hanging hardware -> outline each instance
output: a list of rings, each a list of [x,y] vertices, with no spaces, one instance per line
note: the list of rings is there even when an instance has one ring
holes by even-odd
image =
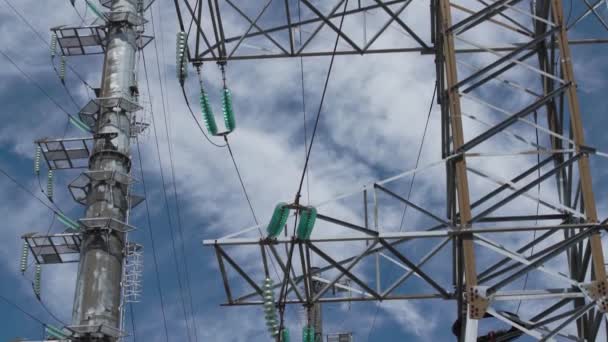
[[[274,339],[279,333],[279,328],[278,324],[274,294],[273,288],[273,283],[272,279],[267,277],[264,281],[263,288],[264,308],[266,323],[269,332]]]
[[[46,195],[48,199],[52,202],[53,200],[53,190],[54,184],[53,180],[54,176],[53,170],[48,170],[47,177],[47,190]]]
[[[51,57],[52,58],[54,58],[56,54],[57,50],[57,35],[54,31],[51,35],[50,49]]]
[[[35,295],[39,298],[41,293],[41,267],[40,265],[36,265],[35,270],[34,283],[33,288],[34,286],[34,291]]]
[[[59,77],[62,83],[66,82],[65,81],[66,71],[66,60],[64,55],[63,54],[60,58],[59,75]]]
[[[25,272],[27,268],[27,264],[29,253],[29,247],[27,242],[25,241],[24,241],[22,249],[21,257],[20,262],[20,269],[22,274],[25,273]]]
[[[187,35],[185,31],[181,31],[177,33],[176,52],[176,57],[177,77],[182,85],[187,77],[187,67],[188,63],[187,52]]]
[[[36,176],[38,176],[40,173],[40,169],[41,157],[42,151],[40,146],[38,144],[36,147],[34,163],[34,171]]]

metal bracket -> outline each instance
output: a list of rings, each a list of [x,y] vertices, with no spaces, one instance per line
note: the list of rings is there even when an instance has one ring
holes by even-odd
[[[468,286],[465,298],[467,303],[469,304],[469,316],[473,319],[482,319],[485,315],[487,309],[490,303],[490,299],[486,296],[487,286]]]
[[[105,108],[109,108],[113,109],[118,108],[121,110],[128,112],[135,112],[141,110],[142,108],[141,106],[132,100],[125,97],[120,96],[118,97],[105,97],[96,99],[98,106]]]
[[[99,118],[101,108],[99,104],[101,99],[92,99],[79,111],[79,117],[91,130],[95,130],[97,122]],[[104,104],[105,104],[107,108],[115,108],[117,107],[130,113],[144,109],[140,105],[130,100],[123,98],[105,98]],[[134,138],[146,130],[150,124],[142,121],[137,121],[133,118],[131,121],[131,137]]]
[[[101,324],[102,325],[90,325],[70,326],[66,326],[67,329],[72,331],[74,333],[69,337],[76,338],[91,337],[96,338],[100,338],[109,337],[118,338],[127,336],[128,334],[118,329]]]
[[[140,3],[142,7],[141,7],[143,11],[147,10],[154,2],[156,0],[139,0],[138,2]],[[101,5],[107,8],[111,8],[112,2],[112,0],[100,0]]]
[[[91,189],[94,185],[96,183],[102,182],[113,185],[117,183],[126,186],[130,186],[138,181],[129,175],[118,171],[85,171],[71,182],[68,186],[68,188],[74,200],[78,203],[84,205],[88,205],[87,200]],[[142,196],[134,194],[129,194],[129,201],[130,209],[134,208],[146,199]]]
[[[116,23],[125,22],[133,26],[140,26],[148,22],[146,19],[132,12],[114,11],[116,12],[111,12],[105,13],[105,17],[106,17],[108,22]]]
[[[137,228],[122,221],[118,220],[114,218],[106,217],[96,217],[94,218],[83,218],[78,221],[83,225],[85,230],[101,230],[116,231],[122,233],[130,232]]]
[[[583,284],[581,285],[581,289],[592,299],[596,301],[596,305],[598,308],[598,310],[604,313],[608,312],[608,279],[601,280],[595,280],[589,283]]]

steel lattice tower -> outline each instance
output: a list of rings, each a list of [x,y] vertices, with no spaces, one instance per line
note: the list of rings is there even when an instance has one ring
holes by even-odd
[[[458,318],[452,330],[463,341],[478,341],[478,325],[487,317],[494,317],[510,327],[498,337],[506,341],[527,335],[539,340],[569,339],[595,341],[607,308],[607,284],[601,235],[608,221],[598,218],[589,160],[605,154],[585,143],[584,128],[574,73],[571,46],[605,43],[603,23],[596,10],[602,1],[576,3],[578,10],[565,16],[562,0],[428,1],[429,14],[423,25],[414,25],[400,16],[413,2],[408,0],[356,2],[334,1],[327,10],[309,0],[273,2],[282,8],[283,22],[263,23],[267,2],[259,2],[254,16],[246,12],[252,5],[230,0],[175,1],[182,28],[191,20],[195,25],[189,37],[189,60],[196,65],[209,61],[224,63],[236,60],[329,56],[335,53],[319,32],[328,30],[343,43],[335,55],[365,55],[387,53],[419,53],[435,59],[438,101],[441,108],[441,161],[433,165],[446,168],[445,212],[409,200],[391,185],[423,168],[373,182],[333,200],[359,197],[359,218],[339,219],[318,204],[317,220],[341,233],[327,236],[313,234],[309,240],[288,235],[269,239],[252,234],[267,223],[217,239],[205,240],[203,244],[215,249],[228,306],[263,305],[261,279],[269,274],[269,261],[276,263],[282,275],[274,289],[286,297],[282,304],[312,304],[351,301],[434,300],[455,301]],[[383,226],[382,208],[406,205],[426,219],[428,226],[408,228],[403,232]],[[480,168],[478,159],[503,156],[533,156],[538,162],[522,165],[518,173],[505,178]],[[343,17],[355,19],[373,11],[384,14],[385,22],[362,42],[359,33],[339,29],[336,23]],[[391,25],[408,35],[414,43],[401,46],[377,46]],[[569,41],[570,29],[583,20],[593,21],[598,26],[584,32],[592,36]],[[501,309],[504,303],[537,303],[538,309],[532,313],[519,315]],[[259,256],[260,264],[242,263],[230,254],[232,249],[253,249]],[[385,259],[405,269],[398,278],[387,282],[380,262]],[[347,258],[332,257],[332,252],[348,244],[358,244],[360,251]],[[266,41],[273,51],[253,52],[242,47],[250,40]],[[542,209],[528,214],[513,204],[532,199]],[[451,266],[449,276],[426,268],[438,259]],[[480,194],[470,181],[479,177],[493,184],[490,190]],[[227,13],[247,22],[240,28],[225,27]],[[556,190],[541,196],[533,191],[540,184],[550,184]],[[489,29],[499,32],[489,44],[477,38]],[[418,243],[425,246],[425,254],[415,256],[407,246]],[[532,289],[513,285],[525,278],[535,279]],[[294,14],[296,3],[306,9],[308,15],[300,20]],[[322,281],[326,284],[318,293],[311,290],[312,281]],[[531,130],[545,137],[539,141],[531,140],[525,133]],[[356,267],[369,260],[373,266],[366,274]],[[304,27],[310,28],[303,42],[294,38]],[[312,255],[325,263],[317,268],[309,262]],[[235,283],[250,290],[236,296]],[[349,289],[350,295],[330,290],[338,286]],[[506,138],[519,141],[518,149],[504,142]],[[289,207],[297,213],[305,209],[296,202]],[[425,285],[406,287],[413,278]],[[484,129],[467,129],[472,121]],[[491,117],[476,114],[480,109],[491,113]],[[503,97],[510,96],[518,100],[508,104]],[[512,236],[525,236],[525,241],[513,241]],[[482,149],[488,145],[497,148],[489,153]],[[346,278],[350,285],[340,284]],[[327,279],[318,276],[323,271]]]

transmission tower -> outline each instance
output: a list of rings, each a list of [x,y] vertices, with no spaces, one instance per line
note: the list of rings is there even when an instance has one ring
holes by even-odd
[[[199,0],[175,2],[181,28],[185,35],[189,23],[193,26],[187,39],[189,61],[195,65],[210,61],[226,64],[230,61],[328,56],[416,53],[434,58],[438,104],[441,109],[441,160],[380,180],[311,207],[300,205],[298,195],[293,202],[279,203],[272,217],[261,224],[220,238],[205,240],[202,244],[215,249],[227,306],[263,305],[270,314],[270,335],[285,342],[283,317],[274,321],[273,308],[282,314],[289,303],[312,308],[317,304],[338,302],[430,300],[439,308],[438,300],[456,310],[452,331],[460,341],[513,340],[526,335],[545,342],[558,339],[596,341],[607,307],[607,282],[601,236],[608,221],[598,218],[589,160],[607,156],[595,147],[586,144],[571,50],[575,46],[606,43],[606,25],[596,9],[604,2],[575,1],[567,15],[562,0],[424,1],[429,15],[414,22],[403,19],[403,13],[420,2],[394,0],[313,2],[309,0],[248,2]],[[426,203],[414,203],[397,183],[431,168],[445,169],[445,201],[443,213]],[[513,157],[520,170],[506,177],[484,169],[484,161]],[[385,213],[405,206],[419,217],[415,225],[406,221],[404,232]],[[346,203],[357,216],[344,218],[332,213],[330,203]],[[501,322],[507,328],[482,337],[479,332],[489,319]],[[391,27],[403,34],[403,45],[383,44]],[[569,32],[583,21],[590,25],[578,35],[592,35],[569,40]],[[232,254],[248,249],[248,256],[258,255],[260,263],[255,265]],[[343,279],[350,280],[349,293],[330,291]],[[385,18],[372,29],[366,26],[366,14]],[[471,180],[493,183],[489,191],[479,192]],[[396,278],[387,273],[387,264],[397,265],[402,271]],[[265,12],[280,13],[281,19],[265,20]],[[324,262],[319,268],[312,268],[311,257]],[[324,282],[319,292],[312,289],[313,281]],[[528,307],[534,302],[535,309],[519,312],[519,306]],[[554,191],[538,191],[540,185],[551,186]],[[341,28],[344,19],[358,23]],[[439,270],[437,265],[449,266],[449,272]],[[337,251],[353,251],[347,258]],[[278,267],[278,276],[273,276],[272,265]],[[517,306],[517,313],[504,309]],[[488,35],[492,42],[479,38]]]
[[[139,94],[136,67],[136,56],[153,38],[144,35],[144,13],[151,4],[151,0],[101,0],[102,9],[94,2],[86,0],[86,5],[97,17],[91,25],[79,26],[60,26],[52,28],[51,53],[54,63],[59,59],[59,76],[65,85],[66,57],[101,54],[105,56],[100,89],[95,89],[96,97],[81,110],[78,117],[70,116],[70,123],[88,134],[82,138],[41,139],[37,141],[36,173],[40,173],[40,162],[43,157],[49,172],[47,195],[52,200],[53,172],[68,169],[87,169],[68,186],[75,201],[85,206],[85,217],[75,220],[60,212],[56,212],[57,219],[66,226],[65,232],[57,234],[25,234],[22,266],[27,264],[29,250],[36,265],[36,295],[40,297],[40,265],[75,262],[79,263],[71,324],[64,327],[47,327],[48,338],[75,341],[117,341],[126,336],[123,316],[126,304],[140,301],[143,266],[143,253],[142,246],[128,240],[128,233],[136,228],[129,224],[129,212],[145,199],[131,192],[136,179],[132,175],[130,144],[147,126],[136,113],[141,110],[138,101]]]

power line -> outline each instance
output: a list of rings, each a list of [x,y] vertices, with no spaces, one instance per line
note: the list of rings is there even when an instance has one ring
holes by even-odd
[[[12,301],[6,297],[0,294],[0,299],[1,299],[18,310],[31,319],[45,327],[48,325],[32,314],[27,311],[17,304]]]
[[[421,139],[420,145],[418,151],[417,157],[414,169],[417,169],[420,161],[426,135],[427,132],[431,114],[437,92],[438,86],[437,80],[435,80],[434,85],[434,89],[432,97],[430,103],[425,125]],[[380,301],[376,305],[376,309],[373,316],[372,324],[370,327],[367,338],[368,342],[375,327],[375,326],[380,307]],[[414,173],[411,180],[409,187],[407,198],[409,200],[411,195],[415,180],[416,173]],[[403,230],[402,229],[405,216],[408,206],[406,203],[402,216],[399,231]]]
[[[69,117],[72,117],[72,115],[56,101],[56,100],[52,98],[48,92],[38,84],[35,80],[16,64],[12,58],[2,50],[0,50],[0,53],[25,77],[45,95],[52,103]]]
[[[194,332],[194,337],[195,341],[198,341],[198,333],[194,317],[194,308],[191,287],[191,283],[188,260],[184,244],[183,227],[181,217],[181,211],[176,181],[171,140],[169,134],[169,128],[167,118],[167,109],[165,106],[165,101],[167,101],[167,107],[169,106],[168,97],[165,97],[160,65],[158,47],[156,40],[153,42],[156,58],[156,63],[159,80],[159,84],[161,92],[161,97],[166,138],[168,147],[171,170],[172,183],[176,208],[177,223],[179,236],[180,236],[180,244],[185,271],[185,278],[187,295],[189,300],[190,308],[190,318],[192,322],[192,328]],[[156,35],[156,29],[154,15],[152,8],[150,8],[151,21],[154,35]],[[161,44],[163,44],[162,29],[162,25],[160,28]],[[167,83],[166,72],[164,74],[165,85]],[[163,50],[163,60],[164,58],[164,47]]]
[[[51,211],[56,214],[63,214],[61,211],[55,208],[48,204],[37,196],[29,189],[24,185],[5,171],[4,169],[0,167],[0,172],[18,187],[25,192],[31,196]]]
[[[317,130],[323,105],[331,74],[340,37],[340,33],[342,29],[345,17],[344,13],[340,20],[340,21],[332,54],[323,89],[322,94],[311,137],[310,145],[309,145],[297,192],[295,198],[295,203],[299,204],[301,192],[309,162],[310,156]],[[287,287],[289,274],[292,262],[292,254],[295,247],[295,240],[293,240],[290,245],[290,249],[288,256],[287,266],[284,275],[285,279],[283,281],[281,288],[279,300],[279,310],[280,314],[279,334],[282,334],[284,324],[285,304],[288,292]],[[294,232],[297,225],[298,216],[296,215],[294,226]],[[344,7],[344,11],[346,10],[349,0],[346,0]],[[279,335],[279,341],[282,336]]]
[[[310,143],[306,157],[300,181],[296,195],[295,202],[299,204],[299,199],[300,197],[305,175],[308,167],[311,152],[314,142],[324,101],[335,58],[341,30],[344,20],[345,16],[343,13],[337,33],[338,32],[331,57],[330,63],[324,85],[321,98],[312,133]],[[346,0],[344,10],[346,10],[349,1]]]
[[[162,165],[162,161],[156,128],[157,126],[155,120],[152,103],[151,106],[151,112],[152,124],[155,141],[156,150],[159,161],[159,169],[163,193],[166,213],[170,229],[169,229],[172,242],[173,257],[177,274],[177,280],[180,291],[180,295],[182,303],[182,307],[187,328],[188,341],[192,340],[190,333],[190,328],[184,296],[184,288],[182,282],[181,272],[179,266],[176,247],[175,246],[175,240],[173,223],[170,212],[168,197],[165,185],[165,179]],[[149,80],[146,60],[144,51],[142,53],[142,57],[144,68],[144,70],[148,92],[150,94]]]
[[[196,117],[192,109],[187,96],[184,85],[181,86],[184,99],[187,107],[200,132],[201,132],[207,141],[211,144],[219,148],[226,147],[226,145],[221,145],[214,142],[213,142],[205,132],[203,128]]]
[[[308,145],[307,136],[307,130],[306,107],[305,93],[304,74],[304,65],[303,58],[304,57],[300,56],[300,74],[301,86],[302,108],[303,119],[304,137],[304,145],[305,157],[307,154]],[[306,172],[307,199],[307,203],[310,203],[310,193],[309,172]],[[301,1],[298,1],[298,21],[301,22]],[[302,44],[302,30],[303,29],[299,28],[299,43]]]
[[[48,47],[50,47],[49,43],[31,23],[19,12],[9,0],[3,0],[20,19],[24,24],[28,26],[41,41]],[[71,65],[66,62],[66,66],[74,73],[85,86],[93,90],[94,88],[87,83],[84,79]]]
[[[163,296],[162,289],[155,245],[154,235],[152,229],[151,218],[149,206],[147,199],[144,202],[146,210],[147,226],[151,243],[154,267],[155,267],[156,279],[157,286],[159,293],[159,298],[161,306],[161,310],[163,319],[163,325],[166,338],[167,342],[169,341],[167,321],[165,312]],[[144,176],[142,159],[140,146],[138,137],[136,135],[136,143],[137,147],[138,157],[140,168],[140,173],[143,190],[144,198],[147,198],[147,189],[145,180]]]
[[[434,84],[434,89],[429,108],[423,133],[416,160],[414,169],[418,168],[422,153],[425,139],[429,124],[432,111],[437,91],[438,84],[436,80]],[[412,191],[416,177],[416,173],[413,173],[411,181],[409,187],[407,197],[408,202],[411,196]],[[400,225],[399,231],[401,232],[403,227],[404,220],[408,206],[409,205],[405,204],[401,220]]]
[[[259,225],[259,223],[254,210],[243,180],[240,172],[236,162],[231,148],[228,141],[227,136],[224,136],[225,142],[227,147],[236,172],[242,189],[245,197],[248,203],[248,204],[256,225]]]

